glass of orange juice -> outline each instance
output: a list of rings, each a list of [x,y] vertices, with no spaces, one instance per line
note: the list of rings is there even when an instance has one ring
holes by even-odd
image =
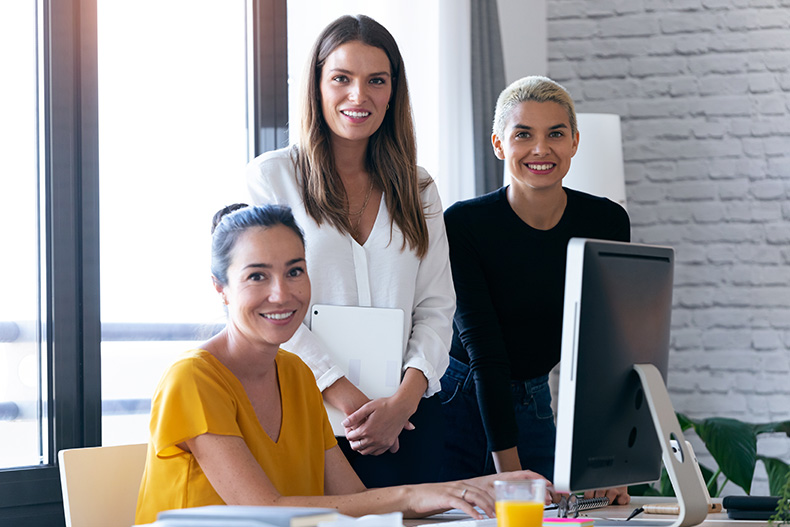
[[[497,527],[542,527],[546,488],[544,479],[530,479],[528,480],[494,481],[496,498],[495,509],[497,520]]]

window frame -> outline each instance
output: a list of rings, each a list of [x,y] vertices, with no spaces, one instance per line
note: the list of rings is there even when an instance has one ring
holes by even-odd
[[[45,446],[50,463],[39,466],[0,469],[0,523],[21,526],[65,526],[57,458],[58,450],[101,445],[101,332],[99,275],[99,188],[97,0],[42,0],[37,3],[39,80],[39,178],[42,195],[39,214],[46,236],[41,240],[42,266],[41,352],[46,366],[46,404],[41,418],[47,420]],[[248,19],[248,71],[254,72],[248,83],[248,109],[251,134],[249,157],[280,146],[287,133],[287,85],[286,0],[246,0]],[[263,85],[257,79],[266,79]]]
[[[267,151],[284,147],[289,144],[288,129],[288,107],[287,0],[253,0],[247,2],[247,55],[248,135],[248,156],[249,160]]]
[[[41,350],[47,370],[46,403],[42,418],[47,420],[45,447],[48,465],[0,470],[0,520],[14,519],[17,525],[64,524],[56,451],[65,448],[97,445],[100,437],[100,392],[98,274],[98,94],[96,60],[96,0],[45,0],[38,5],[38,37],[39,113],[39,181],[44,197],[39,215],[46,234],[41,241],[42,269]]]

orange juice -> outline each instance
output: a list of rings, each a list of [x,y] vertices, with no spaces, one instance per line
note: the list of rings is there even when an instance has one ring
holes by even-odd
[[[495,510],[497,518],[497,527],[541,527],[543,520],[544,504],[541,502],[532,502],[512,500],[497,501],[495,505]]]

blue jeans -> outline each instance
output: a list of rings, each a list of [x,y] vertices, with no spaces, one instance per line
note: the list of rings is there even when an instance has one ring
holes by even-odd
[[[439,393],[445,422],[445,445],[440,479],[446,481],[475,477],[496,472],[487,441],[479,409],[473,376],[469,366],[451,357],[449,366],[441,380],[442,389]],[[551,480],[553,476],[556,429],[551,404],[551,398],[547,374],[527,381],[511,381],[512,399],[518,430],[517,447],[522,468],[534,471]]]

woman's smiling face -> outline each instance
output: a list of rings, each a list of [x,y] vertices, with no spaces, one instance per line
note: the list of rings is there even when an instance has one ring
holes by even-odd
[[[568,114],[560,104],[552,102],[525,101],[514,107],[507,119],[502,138],[492,134],[492,142],[496,156],[503,161],[514,185],[520,185],[533,190],[542,190],[562,186],[562,180],[569,170],[571,159],[575,154],[578,146],[579,135],[572,133]]]
[[[392,92],[392,83],[390,62],[386,54],[382,49],[365,44],[359,41],[352,41],[338,46],[327,58],[321,70],[320,88],[323,117],[328,126],[333,140],[366,141],[377,131],[383,121]]]
[[[311,288],[306,269],[304,246],[298,236],[288,227],[278,225],[273,227],[251,227],[240,235],[231,253],[231,262],[228,268],[228,285],[216,287],[222,295],[228,307],[228,325],[248,340],[265,347],[278,347],[291,338],[302,322],[309,306]]]

